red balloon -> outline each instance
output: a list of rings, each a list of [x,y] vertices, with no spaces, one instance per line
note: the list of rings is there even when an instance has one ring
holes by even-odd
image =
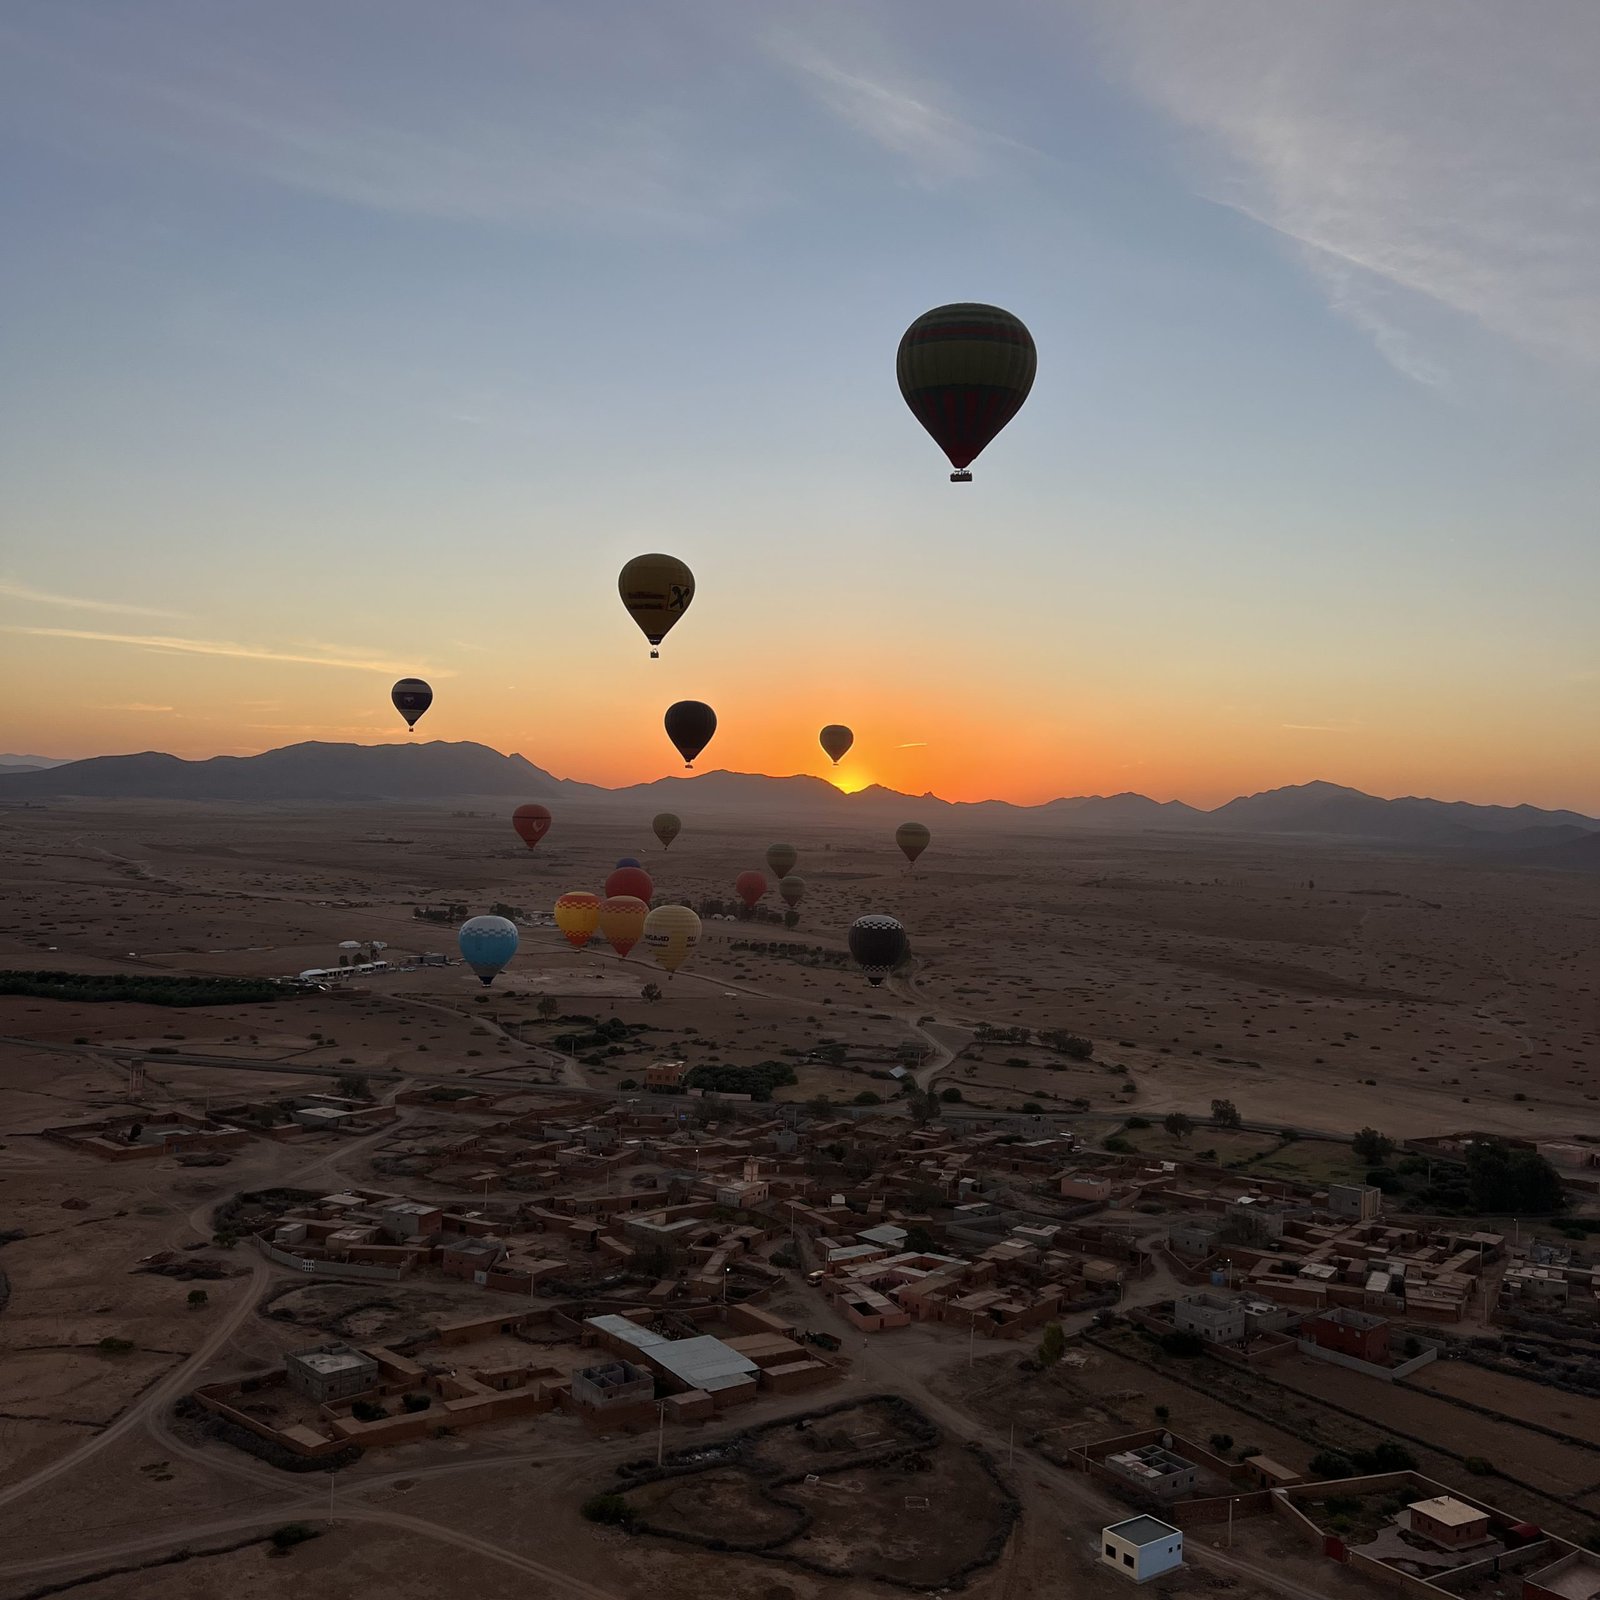
[[[654,894],[653,880],[642,867],[618,867],[605,879],[605,892],[608,897],[631,896],[640,900],[648,906]]]
[[[551,828],[552,816],[546,806],[535,804],[523,804],[516,809],[512,816],[513,827],[530,849],[534,848]]]
[[[739,875],[735,883],[736,892],[747,908],[753,909],[767,891],[767,879],[764,873],[754,870],[747,870]]]

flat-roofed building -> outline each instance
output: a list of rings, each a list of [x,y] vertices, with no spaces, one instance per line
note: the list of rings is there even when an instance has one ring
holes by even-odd
[[[1446,1548],[1458,1549],[1484,1541],[1489,1535],[1490,1519],[1488,1514],[1450,1495],[1440,1495],[1408,1505],[1409,1526],[1412,1532]]]
[[[1141,1490],[1162,1499],[1170,1499],[1196,1490],[1200,1470],[1196,1464],[1159,1445],[1148,1445],[1106,1456],[1103,1465],[1127,1480]]]
[[[349,1345],[335,1342],[288,1354],[285,1358],[287,1384],[294,1391],[322,1404],[364,1393],[376,1386],[379,1372],[377,1361]]]
[[[1379,1366],[1388,1365],[1391,1353],[1391,1325],[1385,1318],[1346,1307],[1335,1307],[1303,1322],[1302,1336],[1318,1346]]]
[[[1375,1218],[1382,1213],[1382,1191],[1376,1185],[1331,1183],[1328,1188],[1328,1209],[1334,1216],[1344,1219],[1360,1221]]]
[[[1102,1530],[1100,1563],[1139,1583],[1183,1565],[1183,1536],[1182,1531],[1152,1516],[1137,1516],[1106,1527]]]
[[[1173,1321],[1178,1330],[1195,1334],[1208,1342],[1220,1344],[1240,1343],[1246,1337],[1248,1324],[1243,1303],[1232,1298],[1200,1292],[1184,1295],[1175,1302]]]

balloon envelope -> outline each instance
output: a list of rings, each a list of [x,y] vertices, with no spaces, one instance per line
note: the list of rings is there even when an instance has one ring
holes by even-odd
[[[653,831],[664,848],[668,848],[681,831],[682,826],[681,819],[674,813],[664,812],[656,815],[652,824]]]
[[[569,892],[559,897],[554,906],[554,916],[559,931],[574,948],[581,949],[589,942],[598,925],[599,917],[600,897],[588,892]]]
[[[643,941],[658,964],[668,973],[674,973],[695,949],[701,934],[701,920],[693,910],[686,906],[671,904],[650,910],[643,927]]]
[[[736,893],[747,908],[753,908],[761,899],[767,891],[767,879],[764,873],[753,870],[746,870],[738,875],[735,884]]]
[[[648,914],[648,908],[642,900],[630,895],[614,895],[601,900],[598,910],[600,931],[617,955],[625,958],[641,937]]]
[[[552,816],[548,809],[541,804],[522,804],[514,811],[512,820],[514,828],[530,849],[534,848],[551,828]]]
[[[936,307],[915,320],[902,337],[897,356],[897,378],[906,403],[960,475],[1021,408],[1033,384],[1037,363],[1036,348],[1028,329],[1016,316],[997,307],[972,302]]]
[[[616,868],[639,867],[643,864],[637,858],[629,857],[618,858],[615,864]]]
[[[774,876],[780,880],[792,872],[798,860],[798,851],[793,845],[785,843],[774,843],[768,847],[766,854],[767,863]]]
[[[616,868],[605,880],[605,892],[607,896],[632,896],[648,904],[654,893],[653,882],[648,872],[636,864]]]
[[[405,678],[396,682],[391,689],[391,700],[406,722],[412,729],[432,703],[433,692],[426,682],[418,678]]]
[[[709,705],[696,701],[680,701],[669,707],[664,717],[664,724],[668,737],[684,759],[686,767],[692,767],[694,760],[712,739],[717,727],[716,714]]]
[[[895,918],[880,914],[869,914],[858,918],[849,931],[848,942],[850,951],[873,986],[877,986],[894,971],[908,952],[909,942],[904,926]]]
[[[853,745],[854,737],[852,730],[844,725],[828,725],[821,730],[819,741],[822,747],[833,763],[837,764]]]
[[[491,915],[473,917],[463,924],[458,933],[458,942],[463,958],[486,986],[492,983],[494,978],[514,956],[519,944],[519,934],[515,925],[505,917]]]
[[[804,897],[806,886],[804,879],[793,875],[788,875],[782,878],[778,886],[779,892],[786,904],[792,908],[797,907]]]
[[[619,576],[619,593],[626,609],[650,642],[652,657],[659,654],[657,647],[687,609],[695,594],[693,573],[682,561],[667,555],[655,553],[635,557],[624,565]]]
[[[896,831],[895,839],[898,846],[912,865],[931,842],[931,834],[927,827],[919,823],[909,822],[901,825]]]

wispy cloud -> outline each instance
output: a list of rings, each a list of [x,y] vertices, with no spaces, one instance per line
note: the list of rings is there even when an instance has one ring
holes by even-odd
[[[86,630],[4,625],[0,631],[21,635],[127,646],[160,653],[299,664],[357,670],[402,676],[425,670],[431,678],[454,676],[449,670],[355,654],[336,646],[312,646],[303,651],[281,651],[227,642],[159,635],[120,634]]]
[[[1318,724],[1282,723],[1279,727],[1291,731],[1302,731],[1320,733],[1345,734],[1361,731],[1362,724],[1358,722],[1343,724]]]
[[[105,711],[135,713],[176,714],[174,706],[132,702],[119,704],[104,705],[96,708]]]
[[[180,617],[185,613],[124,602],[66,595],[7,580],[0,580],[0,596],[33,604],[111,614],[172,618]]]
[[[897,745],[896,748],[901,749],[923,748],[927,746],[927,741],[915,741]]]
[[[792,33],[778,31],[767,40],[768,53],[790,71],[813,98],[838,119],[888,152],[905,160],[924,183],[935,184],[974,178],[987,169],[997,151],[1025,149],[1017,142],[966,120],[941,102],[943,90],[911,81],[900,69],[866,61],[882,51],[853,52],[849,63]]]
[[[1302,0],[1098,0],[1110,61],[1151,104],[1197,133],[1204,191],[1289,238],[1335,309],[1369,334],[1385,358],[1413,379],[1436,384],[1443,373],[1426,345],[1439,307],[1545,356],[1591,368],[1600,366],[1600,211],[1594,204],[1595,174],[1600,168],[1600,103],[1594,92],[1594,62],[1600,58],[1600,8],[1590,0],[1545,0],[1534,16],[1501,0],[1345,0],[1337,6]]]

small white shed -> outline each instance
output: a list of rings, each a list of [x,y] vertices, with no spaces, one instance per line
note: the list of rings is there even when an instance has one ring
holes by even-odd
[[[1136,1582],[1142,1582],[1181,1566],[1183,1562],[1183,1535],[1181,1530],[1150,1515],[1140,1515],[1103,1528],[1101,1542],[1101,1562]]]

